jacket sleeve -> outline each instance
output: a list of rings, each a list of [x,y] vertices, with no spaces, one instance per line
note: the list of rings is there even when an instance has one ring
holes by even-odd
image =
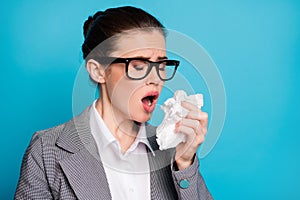
[[[46,177],[44,168],[43,159],[42,139],[35,134],[28,147],[24,155],[22,163],[20,176],[15,194],[14,200],[15,199],[53,199],[50,191]]]
[[[193,199],[202,200],[211,200],[213,199],[210,193],[207,188],[203,178],[199,171],[199,162],[197,157],[196,155],[193,164],[189,167],[183,170],[176,171],[174,165],[171,166],[173,181],[178,195],[178,199],[183,200],[189,200]]]

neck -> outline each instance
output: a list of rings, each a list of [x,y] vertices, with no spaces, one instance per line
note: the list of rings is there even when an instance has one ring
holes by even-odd
[[[136,136],[139,130],[140,125],[133,121],[125,117],[124,114],[114,108],[113,107],[110,100],[108,99],[106,95],[104,95],[96,101],[96,109],[106,125],[110,131],[119,143],[123,154],[124,153],[125,153],[136,139]]]

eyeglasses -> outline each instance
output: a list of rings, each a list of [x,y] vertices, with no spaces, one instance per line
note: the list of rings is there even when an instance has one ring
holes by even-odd
[[[179,65],[180,61],[174,60],[164,60],[156,62],[153,62],[143,58],[126,58],[106,57],[99,57],[101,58],[96,58],[97,61],[102,64],[124,63],[127,65],[125,65],[126,75],[127,77],[132,80],[140,80],[145,78],[151,71],[153,67],[155,67],[157,74],[160,79],[160,80],[165,81],[171,80],[174,76]]]

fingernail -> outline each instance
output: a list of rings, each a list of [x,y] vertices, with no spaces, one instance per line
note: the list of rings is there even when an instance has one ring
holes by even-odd
[[[178,132],[178,125],[176,125],[174,131],[174,132]]]

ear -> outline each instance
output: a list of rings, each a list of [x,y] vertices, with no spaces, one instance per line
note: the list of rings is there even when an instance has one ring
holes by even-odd
[[[103,66],[99,63],[93,59],[89,59],[86,64],[87,71],[88,71],[91,78],[93,80],[98,83],[105,83],[105,71]]]

